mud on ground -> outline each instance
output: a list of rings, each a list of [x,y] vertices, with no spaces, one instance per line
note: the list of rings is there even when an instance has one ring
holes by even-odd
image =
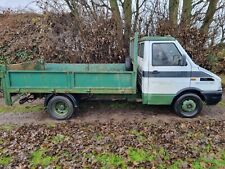
[[[164,122],[179,121],[191,121],[212,119],[219,120],[225,120],[225,97],[218,105],[214,106],[209,106],[205,105],[201,114],[196,118],[190,119],[186,119],[178,117],[170,106],[151,106],[143,105],[140,103],[131,103],[120,101],[113,102],[109,101],[91,101],[93,102],[86,101],[81,103],[79,109],[72,119],[68,120],[74,122],[92,122],[96,121],[103,122],[107,122],[113,120],[120,122],[124,121],[124,120],[133,122],[131,121],[137,120],[154,123],[160,120]],[[27,123],[33,123],[37,124],[48,123],[59,123],[62,121],[57,121],[52,119],[43,108],[43,100],[39,100],[33,103],[27,103],[21,106],[17,104],[12,107],[8,107],[4,105],[2,97],[0,100],[1,109],[0,107],[0,124],[17,124],[21,125]]]

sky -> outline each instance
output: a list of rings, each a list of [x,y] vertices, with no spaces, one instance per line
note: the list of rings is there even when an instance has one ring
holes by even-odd
[[[30,10],[37,10],[38,8],[33,1],[34,0],[0,0],[0,10],[8,9],[8,8],[12,9],[16,9],[23,10],[23,9]]]

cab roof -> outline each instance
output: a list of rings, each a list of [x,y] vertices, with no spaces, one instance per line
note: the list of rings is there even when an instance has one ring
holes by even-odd
[[[170,36],[147,36],[140,38],[139,42],[146,41],[175,41],[176,39],[174,37]]]

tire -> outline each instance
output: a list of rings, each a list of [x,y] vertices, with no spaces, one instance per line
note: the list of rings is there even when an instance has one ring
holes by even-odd
[[[175,101],[174,105],[174,109],[177,115],[178,115],[185,118],[191,118],[195,117],[201,112],[203,107],[203,103],[201,99],[198,95],[190,93],[189,94],[185,94],[181,96]]]
[[[47,105],[47,111],[50,115],[53,118],[57,120],[65,120],[71,118],[74,112],[74,106],[72,102],[69,98],[62,96],[53,96],[49,101]]]

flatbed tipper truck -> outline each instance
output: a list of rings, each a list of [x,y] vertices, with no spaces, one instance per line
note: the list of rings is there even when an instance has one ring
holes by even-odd
[[[45,106],[48,113],[54,118],[60,120],[69,119],[76,111],[79,106],[79,102],[85,99],[125,99],[129,101],[140,101],[144,104],[149,105],[172,105],[176,113],[181,116],[189,118],[194,117],[200,113],[204,104],[213,105],[217,104],[222,99],[222,89],[221,80],[218,76],[207,70],[202,68],[194,63],[189,55],[175,38],[169,36],[163,37],[156,36],[152,37],[148,36],[141,38],[138,37],[138,32],[130,42],[130,51],[129,56],[124,64],[58,64],[46,63],[43,61],[39,61],[31,63],[25,63],[10,65],[0,65],[0,71],[1,89],[3,93],[6,105],[11,105],[19,100],[20,104],[39,98],[45,98]]]

